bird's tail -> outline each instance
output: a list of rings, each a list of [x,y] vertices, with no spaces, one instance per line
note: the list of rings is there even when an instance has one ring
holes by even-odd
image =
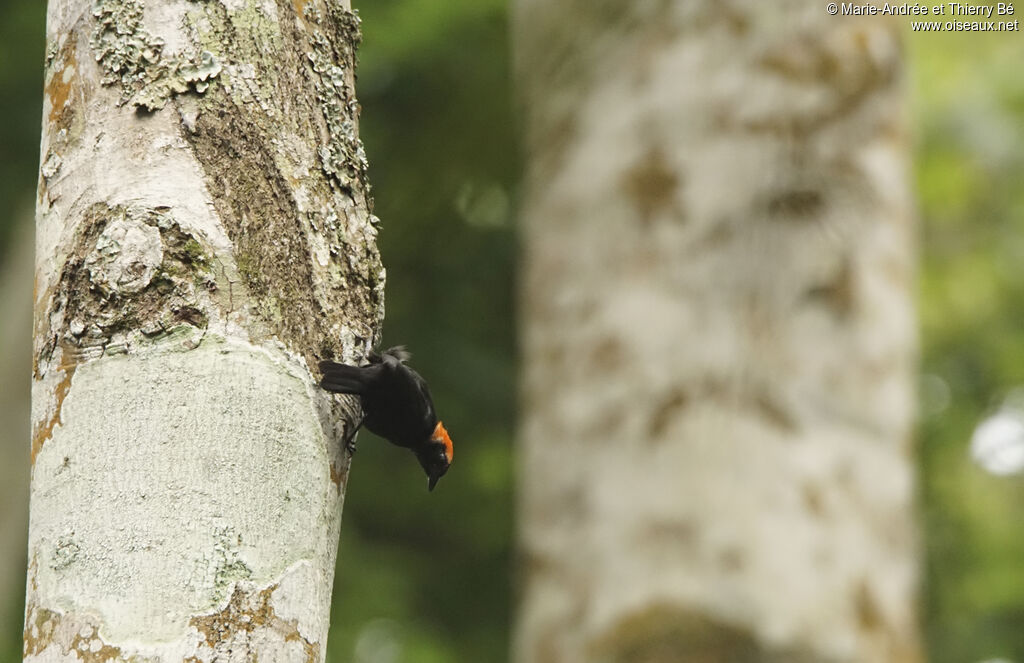
[[[375,352],[371,353],[369,359],[371,363],[377,363],[382,361],[385,355],[392,357],[400,363],[404,363],[413,357],[404,345],[398,345],[379,352]]]
[[[365,388],[365,380],[363,374],[364,369],[359,367],[327,361],[321,361],[319,367],[322,374],[321,386],[326,390],[337,393],[354,394],[361,395]]]

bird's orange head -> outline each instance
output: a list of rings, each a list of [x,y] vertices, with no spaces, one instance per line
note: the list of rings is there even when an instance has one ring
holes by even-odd
[[[448,470],[453,458],[453,443],[442,423],[438,421],[431,436],[425,445],[416,451],[416,455],[421,465],[428,476],[428,490],[432,490],[438,481]]]

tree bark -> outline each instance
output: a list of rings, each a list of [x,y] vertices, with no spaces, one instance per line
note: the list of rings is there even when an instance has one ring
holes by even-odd
[[[915,598],[918,569],[911,434],[914,396],[913,235],[899,25],[884,20],[829,17],[819,2],[517,0],[514,23],[518,74],[525,105],[528,171],[524,204],[523,353],[524,368],[519,511],[523,587],[513,659],[521,663],[724,661],[918,662]]]
[[[339,441],[353,421],[354,403],[321,393],[309,368],[325,356],[356,362],[376,335],[383,315],[384,274],[375,244],[377,220],[370,214],[365,158],[358,135],[354,72],[360,22],[344,0],[51,0],[48,10],[46,79],[38,204],[34,319],[32,472],[25,642],[26,661],[64,660],[70,654],[89,661],[323,660],[342,505],[350,460]]]

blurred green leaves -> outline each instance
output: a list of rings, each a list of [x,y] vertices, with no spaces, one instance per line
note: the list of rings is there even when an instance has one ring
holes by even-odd
[[[927,568],[924,615],[931,659],[936,663],[959,663],[998,657],[1024,661],[1024,508],[1024,480],[1020,476],[1003,478],[992,475],[969,462],[968,443],[975,427],[998,406],[1007,393],[1024,383],[1024,186],[1024,82],[1018,66],[1024,59],[1024,42],[1019,33],[957,34],[911,34],[909,40],[914,77],[913,120],[917,135],[916,176],[922,226],[922,268],[919,304],[923,343],[922,368],[934,387],[936,379],[948,389],[948,407],[924,407],[920,431]]]
[[[6,0],[0,4],[0,83],[0,162],[0,260],[8,249],[14,223],[20,219],[31,218],[39,160],[39,139],[42,108],[43,69],[46,3],[42,1]]]

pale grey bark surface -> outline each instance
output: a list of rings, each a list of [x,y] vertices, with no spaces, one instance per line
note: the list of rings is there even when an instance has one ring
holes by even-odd
[[[730,661],[910,662],[920,660],[914,605],[918,572],[911,434],[914,398],[913,231],[899,25],[882,20],[830,17],[818,2],[516,0],[514,22],[518,79],[525,104],[528,172],[524,209],[523,348],[524,370],[519,512],[523,588],[513,658],[519,663]]]
[[[377,220],[370,215],[365,157],[358,137],[354,71],[360,24],[346,0],[51,0],[48,11],[46,79],[36,237],[30,510],[25,638],[25,660],[318,661],[324,658],[342,502],[350,460],[339,442],[353,415],[351,401],[328,397],[316,386],[315,363],[326,356],[357,362],[383,319],[383,272],[375,244]]]

